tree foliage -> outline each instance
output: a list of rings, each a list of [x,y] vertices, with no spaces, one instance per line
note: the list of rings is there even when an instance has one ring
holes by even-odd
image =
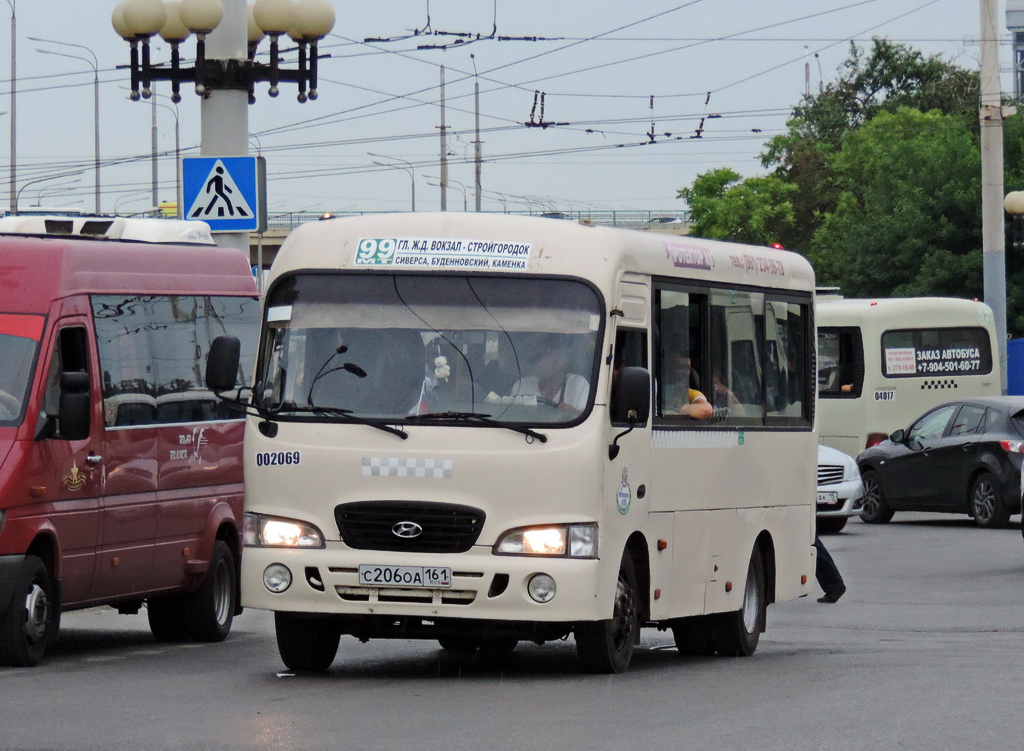
[[[774,176],[755,177],[743,180],[739,174],[729,169],[717,169],[701,174],[691,187],[681,189],[678,194],[691,205],[690,224],[692,233],[708,238],[767,245],[777,242],[791,230],[795,220],[790,198],[796,191],[796,187]]]

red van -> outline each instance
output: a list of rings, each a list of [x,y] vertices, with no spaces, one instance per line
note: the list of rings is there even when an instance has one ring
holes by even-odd
[[[243,495],[241,450],[243,422],[205,387],[204,364],[212,339],[226,333],[243,343],[237,384],[249,386],[259,321],[259,301],[246,254],[208,244],[169,243],[113,240],[91,227],[91,237],[0,234],[0,665],[34,666],[57,636],[61,612],[105,604],[136,614],[145,603],[152,632],[158,640],[223,640],[238,609],[239,534]]]

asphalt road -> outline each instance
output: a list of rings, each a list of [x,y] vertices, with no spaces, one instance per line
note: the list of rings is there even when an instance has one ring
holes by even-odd
[[[246,610],[227,641],[216,645],[160,645],[151,638],[144,616],[119,616],[109,608],[66,614],[61,641],[42,665],[34,669],[0,669],[0,749],[445,749],[575,750],[580,749],[929,749],[1008,749],[1021,744],[1021,677],[1024,673],[1024,545],[1017,516],[1008,530],[979,530],[963,517],[899,513],[890,525],[870,526],[854,520],[841,535],[824,538],[848,581],[849,593],[836,605],[818,604],[811,598],[769,607],[768,628],[752,658],[680,658],[669,633],[647,632],[630,673],[613,677],[578,674],[572,641],[545,646],[523,645],[505,659],[453,658],[432,642],[376,641],[364,645],[345,637],[332,671],[322,676],[293,676],[279,663],[270,614]]]

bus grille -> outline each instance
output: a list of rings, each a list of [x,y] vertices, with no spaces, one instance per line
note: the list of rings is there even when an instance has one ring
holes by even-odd
[[[412,501],[364,501],[339,505],[335,509],[335,516],[341,538],[349,547],[356,549],[422,553],[460,553],[468,551],[477,541],[486,516],[482,510],[463,505]]]
[[[843,481],[844,469],[842,465],[828,465],[818,464],[817,481],[818,485],[827,485],[839,483]]]

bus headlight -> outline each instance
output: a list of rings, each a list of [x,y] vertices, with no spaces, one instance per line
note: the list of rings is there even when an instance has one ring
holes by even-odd
[[[528,583],[528,593],[533,600],[541,604],[544,604],[551,601],[555,596],[557,589],[554,579],[549,574],[540,573],[532,576]]]
[[[598,535],[596,523],[551,525],[532,527],[526,527],[510,530],[500,537],[493,549],[493,554],[500,555],[543,556],[581,558],[596,558],[598,553]]]
[[[264,570],[263,578],[265,586],[271,593],[281,593],[288,589],[292,581],[292,576],[290,570],[282,564],[278,563],[273,563]]]
[[[243,520],[243,542],[246,547],[283,547],[324,548],[323,534],[314,526],[295,520],[250,513],[245,513]]]

